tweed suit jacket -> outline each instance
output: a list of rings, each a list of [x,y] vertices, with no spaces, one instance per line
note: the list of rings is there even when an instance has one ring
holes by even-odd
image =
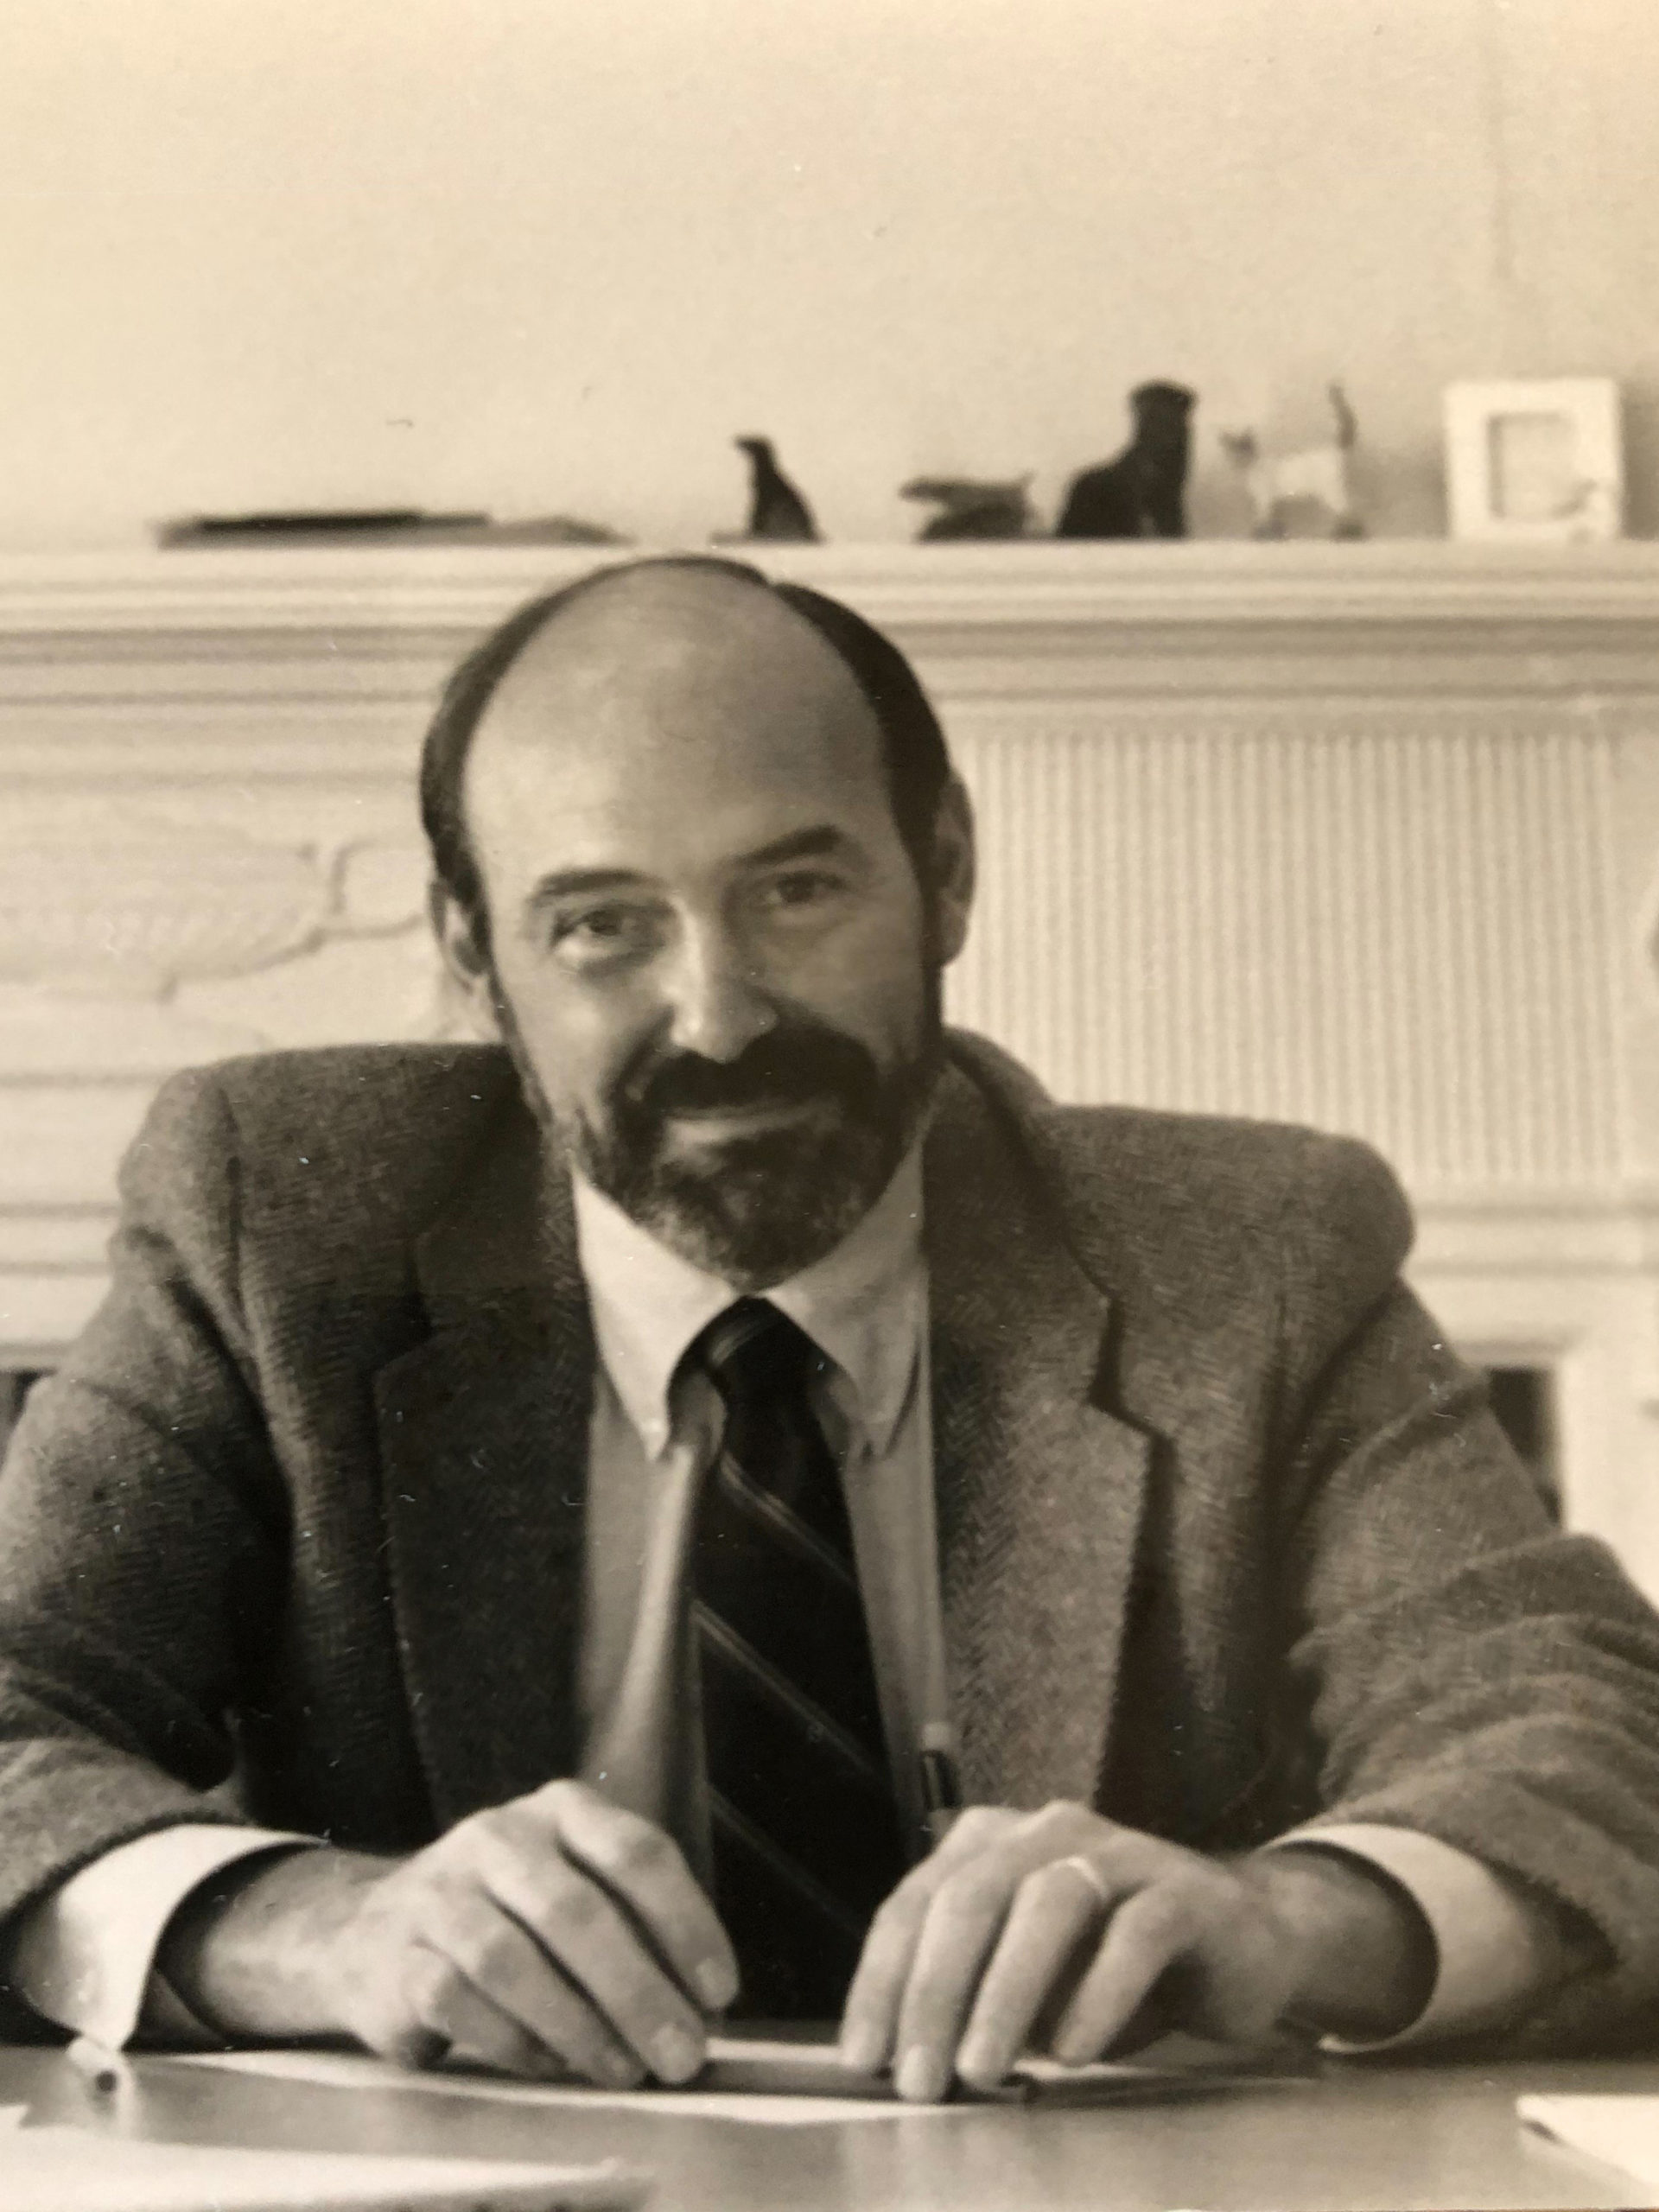
[[[1409,1222],[1392,1177],[1364,1147],[1297,1130],[1124,1110],[1061,1109],[993,1047],[957,1036],[924,1154],[937,1483],[947,1649],[969,1799],[1029,1806],[1063,1796],[1208,1851],[1247,1847],[1308,1816],[1402,1824],[1444,1838],[1556,1904],[1580,1940],[1586,1971],[1516,2037],[1523,2045],[1605,2044],[1637,2032],[1659,1980],[1659,1624],[1599,1545],[1559,1536],[1464,1370],[1397,1278]],[[112,1292],[60,1373],[34,1395],[0,1480],[0,1923],[111,1846],[172,1821],[236,1816],[213,1789],[232,1771],[248,1814],[351,1846],[398,1852],[574,1766],[587,1433],[594,1354],[565,1176],[552,1166],[501,1051],[481,1047],[351,1048],[228,1063],[168,1085],[126,1162]]]

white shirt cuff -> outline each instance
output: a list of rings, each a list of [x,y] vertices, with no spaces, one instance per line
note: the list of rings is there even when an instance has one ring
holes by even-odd
[[[1528,1902],[1481,1861],[1436,1838],[1411,1829],[1357,1822],[1312,1826],[1277,1837],[1268,1850],[1294,1846],[1332,1850],[1368,1862],[1395,1880],[1415,1903],[1432,1932],[1436,1948],[1436,1977],[1427,2004],[1414,2021],[1393,2036],[1365,2043],[1327,2037],[1322,2047],[1336,2053],[1370,2052],[1434,2041],[1497,2024],[1558,1978],[1560,1943]]]
[[[113,2050],[128,2043],[143,2017],[163,2032],[182,2037],[200,2029],[180,2000],[150,1969],[167,1923],[191,1891],[228,1864],[276,1845],[314,1845],[317,1839],[252,1827],[181,1823],[117,1847],[80,1870],[25,1914],[10,1955],[11,1976],[20,1994],[36,2012]]]

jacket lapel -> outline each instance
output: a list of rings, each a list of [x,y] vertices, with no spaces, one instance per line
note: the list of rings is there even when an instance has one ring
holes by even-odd
[[[935,1454],[945,1632],[964,1784],[969,1801],[1033,1807],[1055,1796],[1092,1801],[1104,1765],[1147,1475],[1148,1440],[1098,1404],[1109,1301],[1074,1260],[1021,1148],[972,1084],[947,1076],[925,1156],[926,1234],[930,1268]]]
[[[569,1770],[575,1754],[576,1673],[593,1338],[577,1262],[568,1185],[545,1172],[538,1129],[514,1098],[452,1203],[416,1245],[416,1268],[432,1333],[378,1374],[376,1387],[397,1632],[414,1723],[439,1827]]]

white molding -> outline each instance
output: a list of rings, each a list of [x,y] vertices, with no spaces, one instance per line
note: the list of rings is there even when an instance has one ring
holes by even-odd
[[[1491,546],[1401,538],[1356,543],[1217,540],[1134,543],[1043,541],[949,546],[891,545],[747,546],[680,549],[730,556],[882,607],[893,620],[1162,619],[1176,622],[1302,613],[1432,625],[1553,614],[1576,620],[1651,619],[1659,583],[1659,540],[1573,547]],[[409,547],[359,550],[188,550],[0,555],[0,630],[298,627],[340,619],[357,626],[391,620],[467,625],[504,599],[657,549]]]
[[[1446,688],[1529,696],[1659,690],[1659,543],[1540,549],[1405,540],[1354,544],[1235,543],[731,548],[736,555],[844,597],[898,634],[944,696],[1222,695],[1305,689],[1297,671],[1312,665],[1328,692],[1333,657],[1345,660],[1352,693]],[[137,666],[191,667],[190,695],[270,696],[272,674],[328,697],[406,697],[424,692],[468,639],[526,596],[582,574],[611,555],[557,548],[416,547],[357,550],[161,550],[0,556],[0,697],[131,698]]]
[[[1412,1260],[1414,1271],[1522,1275],[1647,1274],[1659,1265],[1659,1188],[1643,1184],[1587,1190],[1498,1185],[1442,1192],[1420,1190],[1412,1193],[1418,1234]]]

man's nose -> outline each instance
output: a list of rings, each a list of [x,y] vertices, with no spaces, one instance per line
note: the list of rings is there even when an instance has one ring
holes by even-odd
[[[752,1043],[775,1026],[777,1016],[751,963],[727,930],[711,925],[685,930],[664,982],[671,1014],[671,1041],[678,1048],[720,1063],[734,1060]]]

